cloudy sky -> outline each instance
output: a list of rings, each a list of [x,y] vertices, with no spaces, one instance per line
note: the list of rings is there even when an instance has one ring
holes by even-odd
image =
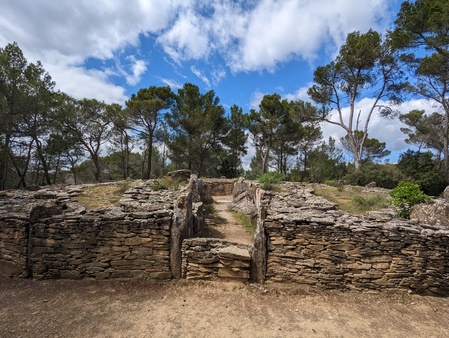
[[[289,99],[307,99],[306,91],[312,80],[314,68],[329,63],[335,56],[348,33],[354,31],[366,32],[370,27],[382,33],[393,25],[401,0],[138,0],[39,0],[0,0],[0,48],[16,40],[30,62],[40,60],[56,82],[58,88],[77,98],[91,98],[123,104],[131,94],[151,85],[170,85],[174,91],[188,81],[198,85],[203,92],[213,89],[226,109],[235,103],[246,111],[257,106],[264,94],[277,93]],[[407,147],[398,121],[387,121],[374,118],[369,135],[387,143],[387,147],[396,154]],[[404,103],[399,109],[403,112],[429,106],[427,102],[418,100]],[[345,134],[337,126],[323,126],[325,136],[341,137]],[[362,109],[369,102],[369,98],[362,98],[358,108]]]

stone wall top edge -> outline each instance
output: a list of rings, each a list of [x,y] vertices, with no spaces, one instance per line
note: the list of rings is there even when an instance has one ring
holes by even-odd
[[[366,232],[371,232],[375,230],[379,230],[401,232],[408,232],[423,236],[445,236],[449,237],[449,229],[443,226],[422,224],[398,220],[385,221],[367,220],[362,217],[359,218],[358,221],[349,223],[344,220],[336,218],[331,221],[327,218],[323,217],[323,222],[316,218],[292,217],[285,218],[285,215],[271,215],[266,218],[266,221],[276,223],[284,227],[284,226],[309,227],[317,226],[331,228],[345,228],[351,231]]]
[[[237,243],[222,239],[218,238],[214,238],[194,237],[196,238],[192,238],[184,239],[183,242],[187,245],[196,245],[205,244],[203,245],[212,244],[220,244],[226,246],[236,246],[242,248],[249,249],[253,246],[251,245],[244,244],[240,243]]]
[[[239,179],[237,178],[201,178],[199,179],[205,182],[235,182]]]

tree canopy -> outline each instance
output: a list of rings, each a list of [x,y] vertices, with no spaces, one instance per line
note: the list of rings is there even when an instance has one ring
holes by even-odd
[[[443,133],[442,138],[446,181],[449,181],[449,60],[449,2],[442,0],[418,0],[414,2],[407,1],[403,2],[397,17],[395,30],[392,34],[393,46],[402,52],[401,59],[410,70],[412,78],[407,87],[409,92],[431,100],[438,104],[443,113]]]
[[[289,100],[276,93],[266,94],[256,109],[247,109],[230,103],[222,104],[214,89],[203,92],[196,84],[186,83],[175,92],[170,87],[151,85],[136,90],[123,105],[101,102],[93,98],[77,98],[57,90],[51,76],[40,62],[29,63],[17,43],[11,43],[0,49],[0,189],[23,188],[35,184],[52,184],[62,182],[69,172],[77,182],[111,180],[131,178],[149,179],[163,176],[168,170],[186,168],[198,176],[217,177],[235,177],[242,175],[253,178],[270,171],[276,171],[280,176],[290,179],[318,182],[345,180],[356,185],[375,181],[381,186],[392,188],[404,177],[417,182],[424,191],[433,194],[440,193],[449,180],[449,3],[445,0],[403,1],[394,26],[385,36],[373,30],[349,33],[335,58],[327,64],[318,66],[313,73],[313,83],[307,91],[311,101]],[[398,114],[406,140],[413,148],[401,154],[397,164],[381,163],[390,153],[385,140],[372,138],[372,120],[375,113],[384,118],[396,118],[396,105],[403,97],[431,99],[435,109],[431,111],[415,110]],[[344,137],[322,140],[322,123],[334,124],[344,131]],[[250,162],[246,155],[253,155],[248,171],[244,167]],[[341,149],[347,150],[350,155],[345,158]],[[347,158],[353,161],[353,166],[346,164]]]
[[[389,38],[382,40],[382,35],[372,30],[365,33],[355,32],[348,34],[346,41],[342,46],[338,55],[335,60],[325,66],[319,66],[314,73],[314,83],[308,91],[309,96],[322,107],[318,112],[317,117],[323,121],[339,126],[345,130],[348,146],[351,150],[355,168],[360,168],[364,146],[367,136],[372,115],[377,110],[382,116],[387,117],[392,115],[393,111],[390,106],[384,106],[382,99],[392,104],[398,103],[402,87],[401,76]],[[373,100],[365,112],[357,106],[357,100],[362,94],[369,95]],[[362,132],[360,139],[356,137],[358,131]],[[332,118],[335,111],[338,118]]]

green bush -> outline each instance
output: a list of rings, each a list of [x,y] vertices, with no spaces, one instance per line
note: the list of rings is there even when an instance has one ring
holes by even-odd
[[[420,203],[431,203],[432,201],[420,188],[418,184],[406,181],[402,181],[390,193],[392,200],[393,205],[397,210],[399,217],[410,218],[410,211],[413,206]]]
[[[352,185],[364,186],[372,182],[375,182],[377,187],[392,189],[399,184],[399,183],[404,177],[399,171],[396,165],[390,164],[364,163],[357,171],[350,165],[348,174],[342,179],[349,184]]]
[[[429,151],[424,153],[407,150],[405,153],[401,154],[399,158],[398,167],[405,177],[407,177],[420,186],[420,187],[425,194],[433,196],[437,196],[442,193],[447,185],[445,178],[443,166],[440,160],[434,158],[434,154]]]
[[[276,171],[272,172],[267,172],[263,174],[258,177],[258,182],[262,184],[261,188],[265,190],[273,190],[276,188],[276,184],[280,183],[284,178],[284,176]]]
[[[151,187],[153,191],[168,190],[176,190],[180,188],[182,186],[186,184],[186,182],[184,182],[178,179],[168,178],[170,177],[166,177],[155,180],[151,186]]]

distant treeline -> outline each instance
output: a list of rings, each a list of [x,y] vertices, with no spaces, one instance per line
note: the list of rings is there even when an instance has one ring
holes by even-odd
[[[291,180],[318,182],[335,182],[344,180],[349,183],[362,185],[374,181],[380,186],[392,188],[402,179],[415,180],[427,193],[438,194],[448,182],[449,164],[448,148],[449,138],[449,40],[447,32],[449,25],[449,3],[444,0],[418,0],[413,2],[403,2],[394,27],[384,36],[374,31],[350,33],[335,59],[328,64],[316,68],[312,85],[308,91],[310,102],[285,100],[275,93],[264,96],[258,108],[246,112],[235,104],[227,112],[213,90],[202,94],[197,85],[187,83],[175,92],[168,87],[152,86],[138,90],[124,105],[110,104],[87,98],[79,100],[55,89],[55,84],[40,62],[29,64],[17,43],[11,43],[0,49],[0,189],[23,188],[32,185],[45,185],[63,182],[65,176],[70,173],[77,182],[86,182],[132,178],[144,179],[160,177],[170,170],[187,168],[199,176],[214,177],[236,177],[242,175],[253,178],[269,171],[275,171]],[[418,150],[402,153],[398,164],[382,163],[390,153],[384,141],[369,137],[368,132],[373,113],[386,118],[399,118],[406,125],[400,131],[407,135],[406,141]],[[415,111],[398,113],[394,107],[405,98],[426,98],[435,104],[435,112]],[[343,129],[346,135],[339,140],[322,140],[321,123],[331,123]],[[256,150],[248,171],[242,169],[242,158],[247,154],[249,141]],[[360,97],[370,97],[372,105],[362,111],[358,106]],[[351,165],[344,161],[343,150],[353,159]]]

